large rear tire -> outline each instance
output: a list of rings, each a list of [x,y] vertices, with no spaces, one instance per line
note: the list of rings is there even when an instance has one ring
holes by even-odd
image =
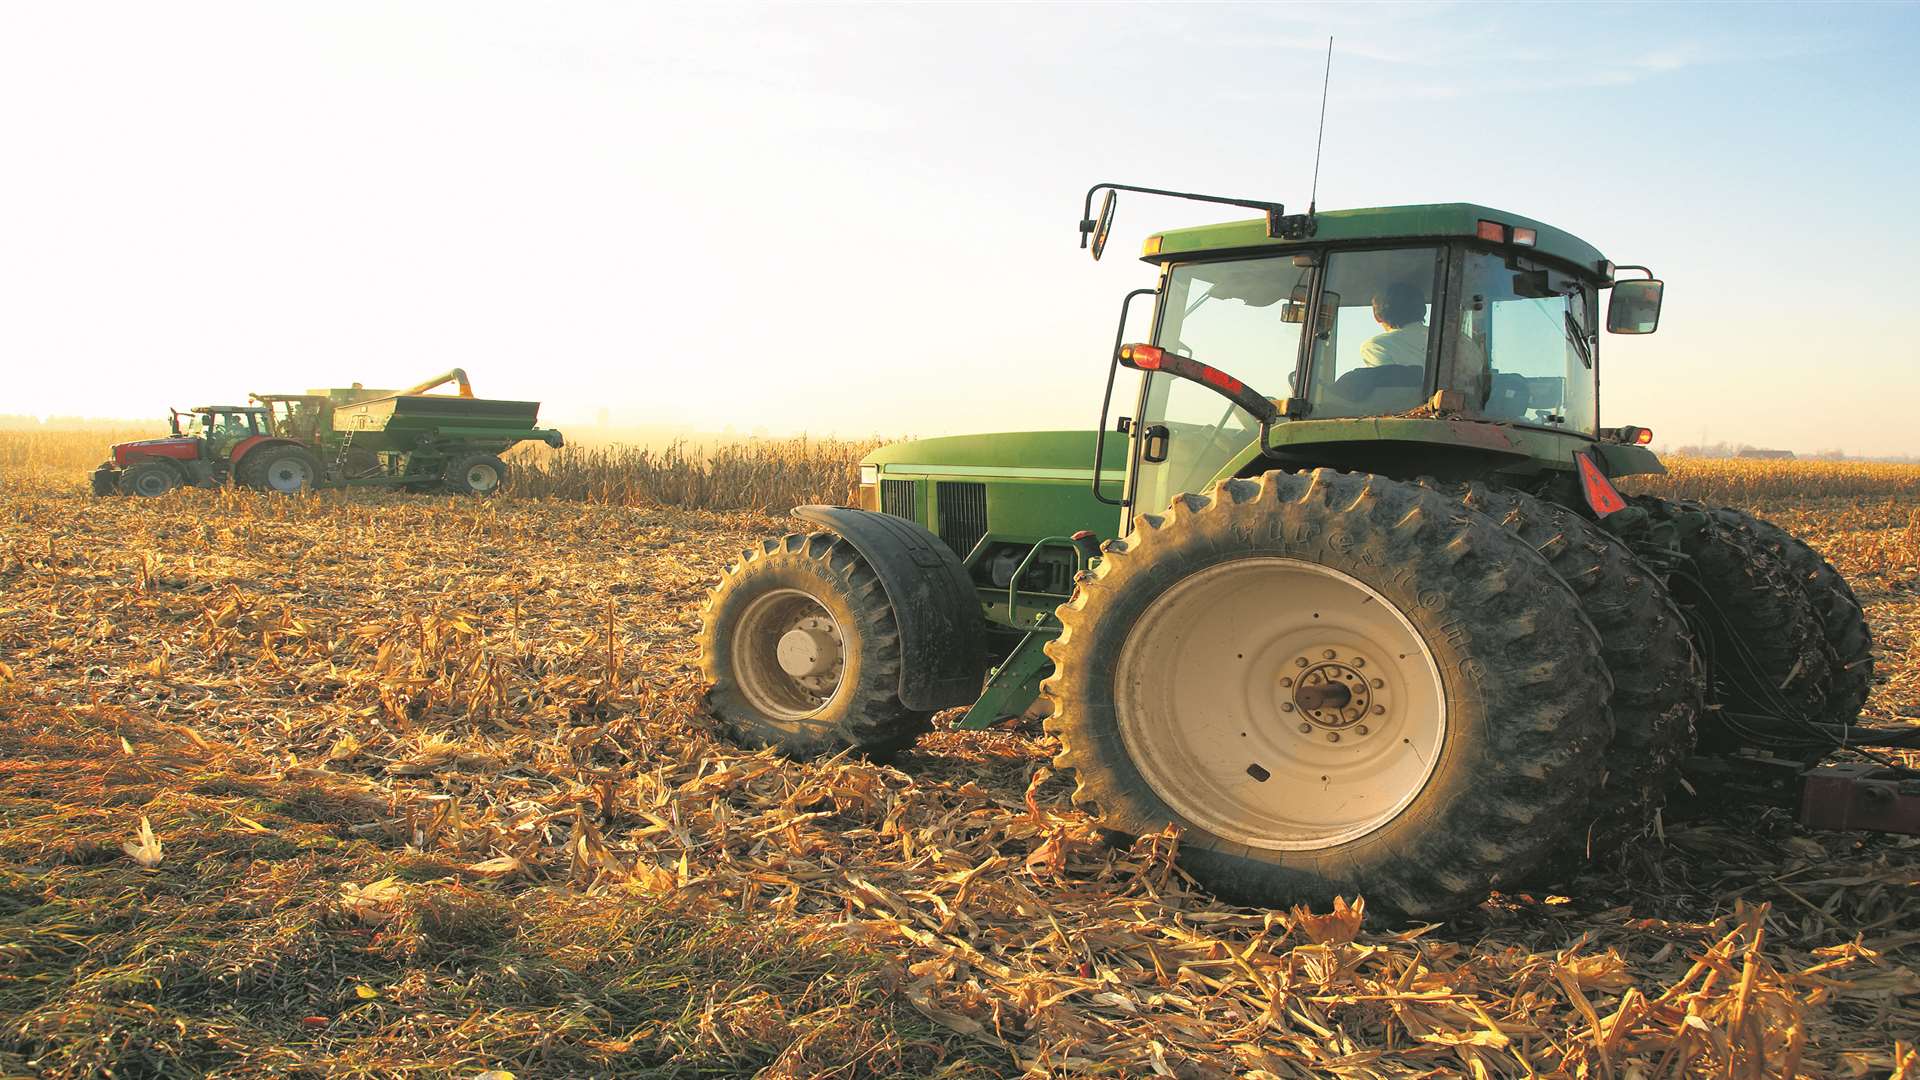
[[[1833,740],[1809,724],[1823,713],[1831,681],[1830,655],[1820,620],[1787,566],[1765,548],[1752,531],[1696,502],[1637,496],[1632,499],[1657,523],[1671,524],[1687,564],[1673,573],[1668,586],[1678,602],[1692,611],[1696,642],[1709,676],[1714,709],[1703,714],[1700,731],[1701,749],[1719,754],[1750,746],[1781,754],[1818,756],[1832,747]]]
[[[1588,854],[1612,853],[1647,835],[1679,776],[1681,762],[1692,752],[1704,685],[1689,626],[1658,576],[1638,559],[1627,546],[1568,509],[1515,490],[1475,483],[1447,489],[1468,507],[1491,517],[1538,552],[1573,590],[1599,634],[1603,657],[1613,681],[1614,738],[1606,757],[1606,777],[1592,804],[1582,810]]]
[[[700,639],[700,669],[711,686],[708,705],[736,738],[750,745],[772,747],[798,760],[830,755],[851,747],[878,757],[902,750],[931,728],[931,713],[910,709],[899,701],[902,644],[896,616],[882,584],[853,545],[830,531],[768,539],[730,567],[706,605]]]
[[[302,446],[288,444],[268,447],[255,451],[244,459],[242,468],[252,487],[264,492],[288,495],[304,494],[319,486],[323,476],[321,464],[312,453]]]
[[[1566,839],[1598,782],[1611,727],[1605,703],[1611,690],[1595,632],[1566,584],[1518,537],[1434,491],[1378,477],[1320,471],[1227,481],[1209,495],[1183,495],[1162,515],[1141,515],[1129,537],[1108,544],[1100,564],[1058,611],[1064,630],[1047,649],[1057,668],[1042,688],[1053,710],[1046,727],[1061,740],[1055,763],[1076,775],[1075,799],[1109,829],[1136,836],[1179,827],[1181,862],[1196,880],[1226,899],[1269,906],[1364,894],[1369,903],[1419,917],[1460,909],[1535,869]]]

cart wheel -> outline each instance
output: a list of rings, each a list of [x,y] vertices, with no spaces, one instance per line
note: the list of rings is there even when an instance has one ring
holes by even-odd
[[[444,474],[444,486],[449,492],[479,496],[495,495],[505,484],[508,476],[508,466],[496,455],[489,453],[473,453],[454,457],[450,462]]]

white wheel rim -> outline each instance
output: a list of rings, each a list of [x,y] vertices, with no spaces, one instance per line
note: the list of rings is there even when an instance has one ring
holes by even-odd
[[[310,472],[304,463],[296,458],[283,458],[268,464],[267,481],[269,487],[278,492],[285,493],[296,493],[305,489],[310,481]]]
[[[1148,607],[1123,642],[1116,670],[1116,719],[1123,744],[1150,787],[1184,821],[1233,842],[1268,850],[1312,850],[1340,845],[1379,830],[1413,802],[1433,774],[1446,733],[1445,695],[1438,665],[1414,625],[1384,596],[1351,576],[1318,564],[1280,557],[1252,557],[1215,565],[1177,583]]]
[[[500,480],[498,472],[491,465],[482,463],[471,466],[465,475],[468,489],[478,493],[488,493],[498,487]]]
[[[833,615],[812,595],[792,588],[767,592],[751,602],[741,614],[732,637],[731,665],[742,692],[755,709],[773,718],[790,721],[812,717],[828,705],[838,691],[844,672],[845,637]]]
[[[156,472],[149,472],[135,478],[135,490],[143,496],[154,497],[167,493],[173,485],[170,479]]]

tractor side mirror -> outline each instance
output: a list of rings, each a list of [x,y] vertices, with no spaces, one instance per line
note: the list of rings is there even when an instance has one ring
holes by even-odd
[[[1087,237],[1092,237],[1090,246],[1092,258],[1097,261],[1101,258],[1110,235],[1116,209],[1117,194],[1114,189],[1109,188],[1106,193],[1097,219],[1081,221],[1084,247],[1087,243]]]
[[[1656,331],[1662,304],[1664,283],[1657,279],[1616,282],[1613,286],[1608,308],[1607,331],[1617,334],[1650,334]]]

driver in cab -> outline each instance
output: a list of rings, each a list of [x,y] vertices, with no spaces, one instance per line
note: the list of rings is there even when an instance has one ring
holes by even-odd
[[[1374,295],[1371,306],[1372,314],[1382,331],[1360,345],[1360,366],[1339,376],[1332,389],[1343,407],[1358,413],[1407,410],[1422,404],[1429,342],[1426,300],[1416,284],[1398,280]],[[1478,344],[1462,335],[1459,346],[1463,370],[1480,373],[1486,364]],[[1484,385],[1471,385],[1465,388],[1471,401],[1483,396]],[[1485,383],[1483,374],[1474,382]]]
[[[1423,369],[1426,362],[1428,339],[1425,301],[1419,290],[1408,282],[1394,282],[1372,299],[1372,312],[1375,320],[1384,330],[1361,346],[1361,361],[1366,368],[1409,366]]]
[[[1425,374],[1428,347],[1427,304],[1419,289],[1407,281],[1394,282],[1373,296],[1372,315],[1383,331],[1363,343],[1359,351],[1360,365],[1340,375],[1332,386],[1329,404],[1349,415],[1378,411],[1399,411],[1418,405]]]

